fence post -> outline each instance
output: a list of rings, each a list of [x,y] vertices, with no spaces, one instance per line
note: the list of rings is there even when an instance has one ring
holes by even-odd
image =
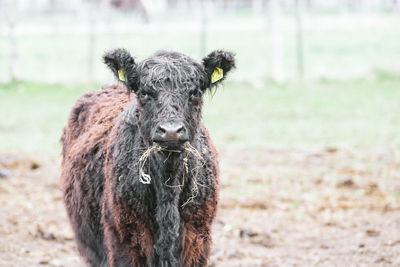
[[[302,18],[302,14],[303,8],[302,10],[301,0],[296,0],[296,41],[297,69],[298,77],[299,79],[303,79],[304,75],[304,54],[303,45]]]
[[[207,50],[207,36],[208,16],[208,3],[205,1],[201,1],[201,24],[200,43],[200,55],[205,55]]]
[[[272,79],[278,83],[283,83],[285,80],[283,65],[284,58],[283,35],[283,30],[281,18],[280,7],[280,1],[276,0],[270,0],[270,22],[272,49]]]
[[[8,26],[8,41],[10,49],[10,62],[9,69],[11,82],[15,82],[18,78],[18,74],[17,73],[19,57],[18,53],[17,40],[16,32],[17,10],[17,0],[14,1],[11,1],[10,5],[9,3],[9,9],[6,15],[5,16],[7,20]]]
[[[88,18],[89,22],[88,45],[88,80],[93,83],[94,77],[94,63],[95,43],[95,16],[93,11],[89,5],[88,8]]]

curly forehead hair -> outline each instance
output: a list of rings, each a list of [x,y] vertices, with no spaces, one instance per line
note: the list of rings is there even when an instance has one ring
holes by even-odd
[[[171,86],[174,90],[181,86],[187,87],[189,83],[194,83],[198,84],[202,87],[205,86],[207,79],[203,66],[191,58],[178,52],[159,51],[152,56],[144,60],[138,65],[137,70],[142,74],[139,79],[140,84],[147,86],[155,86],[160,87]]]
[[[208,88],[214,87],[221,83],[226,78],[226,74],[235,66],[235,61],[233,53],[221,50],[215,50],[203,58],[201,63],[196,61],[188,56],[178,52],[160,50],[148,58],[138,63],[135,60],[126,49],[119,48],[110,51],[105,54],[103,58],[106,65],[111,69],[114,74],[122,83],[126,85],[128,92],[139,90],[140,85],[150,86],[151,85],[161,88],[168,86],[170,88],[188,87],[190,84],[199,86],[200,90],[204,91]],[[216,68],[218,68],[223,71],[223,76],[217,81],[211,82],[211,77]],[[124,76],[125,79],[121,79],[119,71],[122,69],[125,71]]]

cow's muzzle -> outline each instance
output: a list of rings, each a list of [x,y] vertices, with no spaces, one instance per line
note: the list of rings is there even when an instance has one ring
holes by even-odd
[[[166,123],[162,123],[158,125],[152,137],[153,141],[165,146],[180,146],[184,143],[189,140],[188,130],[187,129],[185,125],[181,122],[168,122]]]

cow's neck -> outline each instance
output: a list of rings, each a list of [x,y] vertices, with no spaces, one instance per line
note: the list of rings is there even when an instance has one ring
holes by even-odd
[[[158,229],[154,241],[154,256],[153,260],[156,265],[166,261],[170,261],[168,266],[179,266],[178,253],[179,246],[180,228],[181,220],[179,210],[179,200],[183,184],[182,178],[184,178],[183,173],[184,167],[183,162],[183,158],[181,154],[172,152],[170,153],[164,151],[158,153],[151,158],[151,174],[152,178],[151,182],[154,186],[156,197],[156,207],[155,218]]]

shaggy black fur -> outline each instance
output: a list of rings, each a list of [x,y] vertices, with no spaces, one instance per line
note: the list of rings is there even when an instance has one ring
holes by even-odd
[[[62,180],[65,202],[77,240],[79,250],[90,266],[206,266],[211,244],[211,223],[215,216],[218,190],[218,169],[216,153],[206,130],[201,121],[202,96],[204,92],[222,81],[211,84],[211,76],[216,66],[224,70],[224,77],[235,65],[233,53],[216,50],[204,58],[201,64],[180,53],[161,51],[137,64],[125,49],[116,49],[103,56],[105,62],[118,78],[118,69],[124,68],[128,96],[120,86],[106,87],[99,91],[86,94],[75,104],[63,136],[63,167]],[[143,184],[139,178],[139,159],[146,150],[153,145],[153,136],[161,123],[181,122],[187,132],[190,144],[199,152],[201,158],[184,150],[182,144],[167,142],[161,144],[163,150],[152,152],[144,165],[144,172],[152,177],[150,184]]]

